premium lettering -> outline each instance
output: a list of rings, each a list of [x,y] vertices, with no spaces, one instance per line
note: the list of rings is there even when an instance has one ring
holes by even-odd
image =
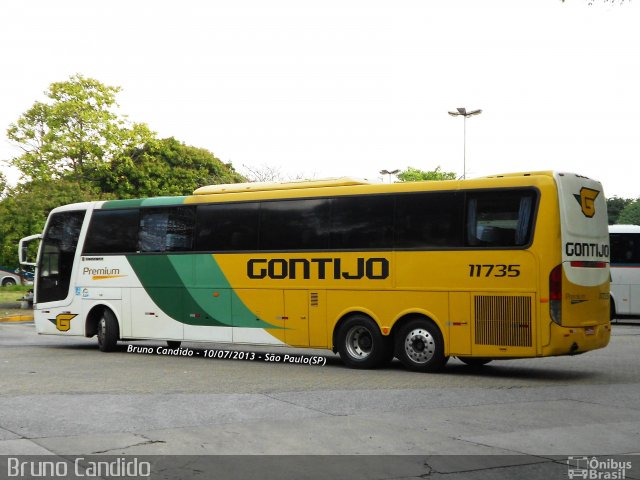
[[[321,258],[303,259],[299,258],[285,259],[276,258],[272,259],[260,258],[250,259],[247,263],[247,276],[252,279],[261,279],[268,278],[276,280],[281,279],[317,279],[321,280],[330,279],[338,280],[342,279],[351,280],[365,279],[376,280],[386,279],[389,275],[389,261],[385,258],[368,258],[360,257],[353,261],[345,261],[339,258]]]
[[[120,274],[120,270],[116,268],[94,268],[84,267],[83,270],[83,274],[86,275],[118,275]]]

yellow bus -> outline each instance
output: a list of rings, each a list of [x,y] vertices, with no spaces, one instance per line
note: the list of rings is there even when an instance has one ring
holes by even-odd
[[[606,203],[600,183],[580,175],[554,172],[536,172],[451,181],[375,184],[346,178],[300,182],[217,185],[200,188],[190,196],[108,201],[68,205],[54,209],[49,216],[39,248],[35,286],[35,323],[38,334],[97,336],[101,351],[115,350],[118,341],[145,339],[166,341],[176,350],[183,341],[302,347],[334,350],[349,367],[374,369],[397,358],[411,371],[438,371],[452,355],[474,366],[491,360],[576,354],[606,346],[610,336],[609,307],[609,250]],[[21,256],[33,236],[22,241]]]

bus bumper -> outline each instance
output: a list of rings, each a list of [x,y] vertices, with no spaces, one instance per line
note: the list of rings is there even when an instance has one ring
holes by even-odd
[[[592,350],[602,348],[608,345],[611,333],[611,325],[609,321],[605,324],[583,327],[563,327],[553,323],[550,324],[550,329],[551,341],[549,345],[543,347],[542,356],[569,355],[583,353]]]

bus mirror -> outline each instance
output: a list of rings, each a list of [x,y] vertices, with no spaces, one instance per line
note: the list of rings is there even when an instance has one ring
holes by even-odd
[[[19,261],[20,265],[27,266],[36,266],[36,261],[37,249],[34,247],[30,249],[31,243],[42,238],[42,234],[37,234],[22,238],[19,243]]]

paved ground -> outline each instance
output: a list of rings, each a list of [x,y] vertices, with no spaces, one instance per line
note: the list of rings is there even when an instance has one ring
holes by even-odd
[[[420,374],[404,371],[397,362],[387,369],[374,371],[349,370],[330,352],[274,350],[278,353],[326,355],[325,366],[210,359],[201,356],[205,345],[189,344],[199,355],[188,357],[128,353],[125,346],[118,352],[107,354],[98,352],[94,340],[36,336],[31,323],[0,323],[0,455],[35,454],[76,455],[106,454],[119,455],[314,455],[310,457],[294,457],[296,465],[319,462],[327,468],[347,463],[331,475],[336,478],[357,464],[366,468],[368,460],[396,466],[374,478],[412,478],[429,474],[431,478],[505,478],[567,478],[567,456],[640,454],[640,325],[614,325],[610,347],[580,356],[496,362],[482,369],[470,369],[453,358],[443,374]],[[243,466],[259,473],[263,462],[272,462],[274,457],[226,458],[233,473]],[[624,478],[640,478],[640,460],[636,461]],[[316,457],[316,455],[373,455],[364,457]],[[160,343],[136,342],[136,346],[156,346]],[[352,470],[347,478],[358,478]]]

